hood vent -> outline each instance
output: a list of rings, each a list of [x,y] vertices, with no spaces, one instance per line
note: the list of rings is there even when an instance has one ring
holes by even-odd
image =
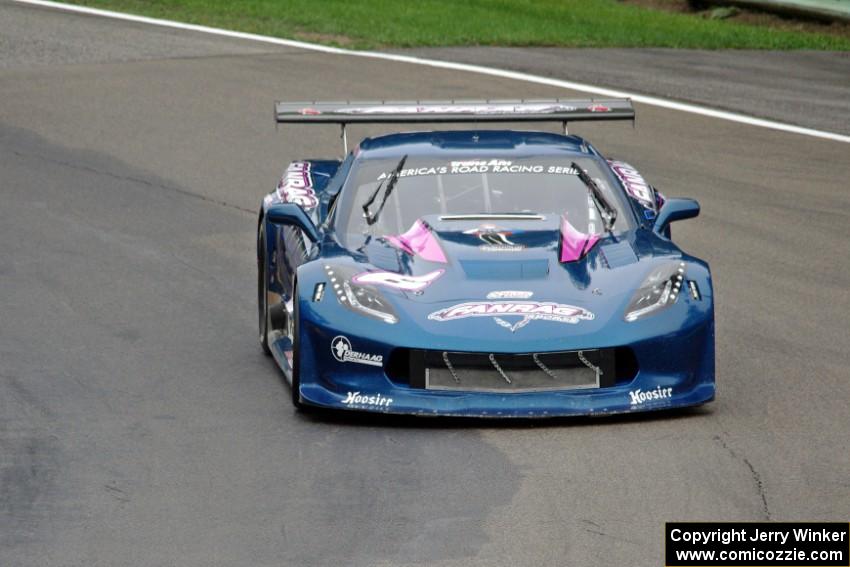
[[[609,268],[617,268],[635,263],[639,261],[630,243],[626,241],[621,241],[613,244],[607,244],[601,247],[600,251],[605,261]]]
[[[540,279],[546,278],[549,273],[549,261],[545,259],[533,260],[494,261],[490,260],[461,260],[460,263],[467,277],[471,280],[517,280]]]
[[[379,241],[371,240],[365,250],[368,262],[379,269],[392,272],[401,272],[401,266],[397,250]]]

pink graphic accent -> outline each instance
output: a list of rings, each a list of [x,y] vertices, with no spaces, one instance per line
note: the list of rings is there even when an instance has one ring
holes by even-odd
[[[407,232],[401,235],[385,237],[390,243],[408,253],[412,255],[417,255],[428,261],[447,263],[446,257],[438,242],[437,238],[433,235],[426,223],[421,220],[417,220]]]
[[[385,271],[364,272],[353,277],[352,281],[359,284],[365,284],[382,285],[404,291],[418,291],[423,290],[445,273],[444,269],[439,269],[420,276],[407,276]]]
[[[595,104],[587,107],[589,111],[594,112],[610,112],[611,110],[610,108],[604,105],[599,104]]]
[[[570,262],[579,260],[585,256],[596,243],[599,239],[599,235],[589,235],[579,231],[569,223],[565,216],[562,218],[561,233],[562,237],[560,259],[561,262]]]

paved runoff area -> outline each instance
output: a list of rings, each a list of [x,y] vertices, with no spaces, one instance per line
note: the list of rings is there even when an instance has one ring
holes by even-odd
[[[718,399],[700,410],[632,417],[524,422],[494,422],[313,416],[292,411],[288,388],[270,359],[262,355],[256,338],[255,209],[291,159],[339,154],[338,130],[332,127],[273,127],[272,100],[346,97],[351,99],[569,97],[584,93],[474,74],[261,44],[0,2],[0,396],[0,566],[520,565],[660,565],[665,520],[847,520],[850,510],[850,336],[847,319],[850,312],[850,145],[637,104],[638,124],[576,124],[574,131],[591,139],[606,154],[627,159],[667,195],[696,197],[704,207],[700,218],[673,227],[683,248],[711,262],[716,284]],[[383,131],[378,127],[353,127],[349,139]],[[791,65],[782,75],[809,76],[810,70]]]

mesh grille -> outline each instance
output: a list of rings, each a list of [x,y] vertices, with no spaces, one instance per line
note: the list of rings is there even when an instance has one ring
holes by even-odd
[[[614,384],[614,349],[571,351],[551,353],[503,354],[427,351],[413,351],[411,355],[410,376],[412,386],[435,390],[514,392],[569,390],[606,387]]]

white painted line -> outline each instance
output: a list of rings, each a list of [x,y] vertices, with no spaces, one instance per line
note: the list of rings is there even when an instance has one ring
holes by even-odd
[[[579,83],[489,67],[435,60],[403,55],[365,51],[356,51],[310,43],[159,19],[44,0],[11,0],[17,3],[57,9],[71,12],[203,33],[333,54],[371,58],[492,76],[584,92],[605,97],[620,98],[631,98],[634,102],[724,120],[845,143],[850,143],[850,136],[808,128],[682,102]]]

